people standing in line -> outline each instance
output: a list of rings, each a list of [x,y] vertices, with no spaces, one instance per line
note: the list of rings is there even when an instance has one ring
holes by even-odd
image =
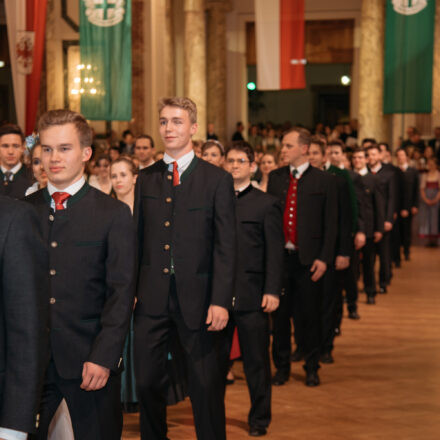
[[[31,163],[32,170],[35,181],[25,192],[25,197],[47,186],[47,175],[43,168],[42,161],[42,148],[39,142],[32,148],[30,153]]]
[[[120,374],[122,366],[122,353],[134,301],[136,249],[134,224],[128,206],[89,186],[84,180],[84,166],[91,156],[92,131],[83,116],[69,110],[55,110],[45,113],[39,120],[39,131],[42,148],[42,162],[48,177],[48,186],[27,197],[26,201],[36,208],[44,237],[49,249],[50,299],[50,360],[46,373],[40,409],[40,423],[35,439],[46,439],[50,422],[62,399],[66,400],[72,422],[75,439],[94,440],[100,438],[119,440],[122,434],[122,415],[120,399]]]
[[[421,199],[419,217],[419,236],[424,239],[427,239],[427,246],[432,247],[438,247],[439,229],[439,217],[440,195],[440,172],[438,171],[437,160],[434,158],[430,158],[427,162],[428,171],[422,175],[420,185],[420,195]]]
[[[1,364],[0,387],[0,439],[26,439],[28,434],[36,432],[39,422],[38,408],[40,400],[44,373],[48,360],[48,336],[47,332],[49,299],[48,258],[46,246],[42,238],[41,226],[33,208],[27,204],[13,200],[8,197],[0,196],[0,265],[1,269],[0,282],[0,335],[1,340],[0,359]]]
[[[412,231],[412,224],[413,216],[417,214],[419,205],[420,195],[420,181],[418,171],[414,168],[409,166],[408,156],[404,149],[400,149],[396,151],[397,164],[402,174],[401,207],[398,218],[400,234],[400,239],[398,248],[399,258],[402,246],[404,255],[406,261],[408,261],[410,257],[410,251]]]
[[[318,374],[321,343],[321,306],[323,291],[323,277],[329,264],[333,262],[337,229],[337,193],[336,182],[331,175],[311,166],[308,159],[308,151],[311,139],[310,133],[302,128],[292,128],[283,136],[281,153],[289,165],[271,172],[268,185],[268,193],[276,196],[281,200],[284,214],[283,223],[285,242],[284,260],[285,274],[285,294],[281,295],[279,308],[273,315],[273,342],[272,347],[273,359],[277,370],[271,382],[275,385],[282,385],[289,379],[290,371],[291,341],[291,330],[290,319],[293,315],[296,338],[305,356],[306,386],[317,386],[320,382]]]
[[[359,175],[361,179],[355,179],[354,182],[357,187],[357,191],[364,195],[359,197],[361,201],[360,208],[360,215],[359,230],[365,234],[366,238],[364,247],[357,246],[357,251],[355,254],[355,265],[356,273],[360,273],[359,267],[362,265],[362,269],[364,289],[367,296],[367,304],[375,304],[376,288],[376,280],[374,268],[375,260],[375,247],[382,239],[384,231],[385,214],[386,208],[385,199],[381,191],[379,182],[377,177],[370,172],[367,166],[367,159],[366,152],[363,148],[359,147],[354,150],[352,157],[352,162],[355,173]]]
[[[225,152],[224,148],[222,144],[216,140],[207,140],[202,146],[201,150],[202,154],[201,157],[206,161],[218,167],[223,167],[224,163],[225,156]]]
[[[320,359],[322,363],[330,364],[334,362],[332,354],[335,336],[340,334],[340,323],[342,312],[338,310],[342,307],[342,285],[343,278],[339,275],[349,267],[352,254],[352,237],[350,195],[347,180],[342,176],[343,170],[331,164],[326,171],[334,177],[337,187],[338,195],[335,215],[337,218],[338,223],[334,261],[328,265],[326,273],[323,280],[324,286],[324,293],[321,305],[321,333],[322,337],[321,346],[321,355]],[[321,170],[324,168],[326,162],[325,145],[322,140],[315,136],[311,138],[311,143],[309,149],[309,160],[311,165]],[[297,350],[302,356],[302,351],[299,345]],[[330,150],[329,146],[326,150]]]
[[[26,191],[32,184],[32,178],[30,170],[22,163],[23,154],[25,150],[24,144],[25,140],[23,133],[18,125],[8,124],[0,127],[0,195],[7,196],[16,199],[20,199],[24,197]]]
[[[255,188],[251,183],[252,165],[254,158],[252,147],[246,142],[237,142],[227,151],[225,169],[232,174],[237,199],[236,204],[237,239],[237,259],[235,269],[234,295],[228,328],[231,342],[235,325],[237,326],[243,363],[251,401],[251,406],[248,418],[249,436],[262,436],[266,434],[271,418],[271,380],[269,346],[269,314],[277,309],[282,286],[283,270],[283,250],[284,242],[282,226],[282,212],[279,200]]]
[[[154,156],[155,152],[155,146],[153,138],[147,134],[142,134],[136,138],[133,152],[135,156],[139,162],[139,171],[154,164],[155,162]]]
[[[224,333],[232,301],[236,247],[234,195],[232,178],[227,172],[196,157],[193,150],[191,137],[197,132],[197,106],[188,98],[162,98],[159,102],[159,130],[166,151],[163,160],[141,171],[137,180],[135,211],[139,237],[139,273],[134,325],[135,366],[137,389],[140,405],[141,439],[146,440],[164,439],[167,435],[166,411],[167,357],[171,329],[175,328],[184,351],[188,373],[188,390],[193,409],[197,439],[222,440],[226,439],[224,396],[226,370],[225,337]]]
[[[106,155],[103,155],[96,160],[96,167],[98,171],[97,176],[96,174],[96,179],[89,180],[89,185],[101,191],[106,194],[111,194],[112,190],[112,183],[110,177],[110,163],[111,165],[110,157]]]
[[[370,144],[367,149],[369,171],[377,177],[380,190],[384,198],[385,204],[385,212],[384,231],[382,239],[376,245],[376,253],[379,257],[380,262],[379,275],[379,293],[383,294],[387,292],[387,288],[391,282],[391,231],[394,225],[397,202],[396,197],[397,195],[395,173],[388,168],[383,166],[380,157],[380,147],[376,144]]]

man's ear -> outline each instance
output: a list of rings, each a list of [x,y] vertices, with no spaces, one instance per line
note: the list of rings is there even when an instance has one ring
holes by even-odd
[[[82,153],[82,160],[83,162],[87,162],[91,157],[93,152],[91,147],[89,145],[88,147],[84,147]]]
[[[192,136],[193,135],[196,134],[196,133],[198,129],[198,125],[199,124],[196,123],[192,124],[190,132]]]

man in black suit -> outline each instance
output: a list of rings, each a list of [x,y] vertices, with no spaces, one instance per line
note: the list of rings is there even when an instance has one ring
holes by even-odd
[[[250,436],[264,436],[271,419],[271,384],[269,346],[269,331],[268,314],[277,309],[282,286],[284,242],[282,224],[282,212],[278,199],[255,188],[251,183],[252,168],[254,161],[254,153],[251,146],[243,141],[234,144],[226,153],[226,168],[232,175],[237,196],[236,208],[237,228],[237,260],[236,264],[234,294],[231,317],[228,327],[231,342],[235,325],[237,326],[244,369],[251,399],[251,407],[248,418]]]
[[[128,206],[89,186],[84,179],[84,166],[91,156],[92,131],[83,116],[69,110],[54,110],[46,113],[40,118],[39,125],[43,166],[48,176],[48,186],[25,199],[36,207],[43,230],[43,235],[49,246],[51,327],[50,331],[51,357],[47,371],[41,406],[40,427],[35,437],[46,440],[50,422],[61,401],[65,399],[70,413],[75,439],[120,439],[122,432],[122,416],[120,400],[120,379],[121,357],[132,310],[134,296],[136,247],[134,223]]]
[[[39,418],[37,414],[43,380],[44,370],[47,362],[48,344],[47,332],[48,318],[48,259],[46,247],[41,237],[41,229],[35,211],[28,205],[0,195],[0,264],[1,270],[0,293],[1,302],[0,311],[0,439],[26,438],[26,434],[35,432]]]
[[[311,140],[311,144],[309,148],[309,160],[311,165],[319,169],[324,169],[333,176],[337,184],[338,196],[337,213],[338,223],[336,244],[334,261],[328,266],[324,279],[324,293],[321,309],[322,342],[321,347],[321,363],[334,363],[332,353],[334,346],[334,339],[341,324],[343,303],[343,288],[345,287],[346,273],[349,268],[353,252],[352,224],[351,199],[349,186],[347,180],[344,176],[346,172],[332,164],[326,168],[325,143],[315,135]],[[357,301],[357,286],[353,286],[355,291]],[[350,312],[357,312],[353,308]],[[328,147],[328,151],[334,147]],[[353,284],[355,284],[353,273]]]
[[[323,290],[323,276],[334,257],[337,229],[337,191],[336,182],[333,176],[311,166],[308,160],[308,151],[311,137],[309,132],[302,128],[293,128],[284,135],[282,142],[282,154],[289,165],[273,171],[269,174],[268,192],[281,200],[284,213],[283,221],[285,240],[285,294],[280,297],[280,307],[274,314],[273,358],[277,371],[273,379],[273,385],[282,385],[288,380],[290,372],[291,339],[290,328],[290,316],[294,317],[295,337],[304,354],[307,386],[318,386],[320,381],[318,375],[321,339],[321,306]]]
[[[125,130],[122,134],[122,139],[119,144],[120,153],[129,155],[133,153],[135,143],[135,139],[133,133],[129,130]]]
[[[387,287],[391,281],[391,232],[396,216],[396,206],[398,206],[397,195],[397,184],[395,171],[383,165],[381,161],[381,154],[379,146],[376,143],[368,147],[367,151],[369,170],[373,175],[377,176],[379,189],[385,200],[385,211],[384,232],[381,241],[376,244],[376,254],[379,255],[380,262],[379,275],[379,293],[387,293]]]
[[[164,439],[167,433],[166,414],[166,394],[168,378],[166,374],[167,350],[171,329],[176,328],[187,361],[189,393],[192,402],[196,432],[199,439],[222,440],[226,437],[225,426],[224,389],[226,373],[224,366],[225,334],[217,334],[226,327],[232,300],[236,246],[234,195],[232,178],[227,172],[196,157],[193,150],[191,137],[197,132],[197,107],[189,98],[163,98],[159,103],[159,129],[165,148],[165,158],[140,172],[137,182],[135,210],[139,237],[139,273],[134,328],[135,369],[140,406],[141,438],[145,440]],[[220,351],[216,348],[218,343],[223,344]]]
[[[411,243],[412,221],[414,215],[416,215],[418,211],[420,190],[419,173],[416,169],[408,165],[408,159],[406,151],[403,149],[399,149],[396,153],[397,163],[402,175],[401,209],[399,213],[398,221],[400,226],[400,238],[398,251],[400,256],[400,247],[403,246],[405,260],[409,260]]]
[[[379,243],[382,239],[384,231],[385,213],[386,208],[385,199],[380,189],[378,178],[368,171],[366,153],[363,148],[356,148],[353,153],[352,160],[354,172],[359,175],[360,179],[353,180],[360,195],[360,212],[358,226],[359,230],[365,234],[366,240],[364,246],[357,246],[358,251],[355,255],[357,272],[359,273],[360,255],[359,249],[361,250],[362,256],[362,261],[364,288],[367,298],[367,304],[375,304],[376,285],[374,269],[375,257],[375,244]]]
[[[21,163],[24,150],[24,136],[19,126],[8,124],[0,127],[0,195],[4,195],[12,198],[19,199],[23,198],[27,189],[32,185],[32,181],[29,170]]]
[[[428,145],[432,147],[438,159],[440,159],[440,128],[439,126],[434,128],[434,136],[433,138],[429,140]]]

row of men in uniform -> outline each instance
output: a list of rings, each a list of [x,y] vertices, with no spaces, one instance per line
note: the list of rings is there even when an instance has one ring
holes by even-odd
[[[235,144],[226,155],[226,172],[194,157],[191,140],[197,129],[195,104],[183,97],[163,100],[158,110],[160,131],[165,147],[164,159],[142,171],[138,179],[135,214],[138,235],[136,244],[134,226],[127,206],[88,186],[84,179],[84,165],[91,156],[91,130],[80,115],[64,110],[49,112],[40,121],[44,165],[50,184],[26,199],[36,208],[39,226],[27,225],[35,237],[31,247],[38,249],[39,228],[48,247],[50,281],[36,275],[30,262],[28,272],[38,283],[33,294],[44,298],[50,290],[50,363],[44,363],[44,314],[41,309],[27,313],[28,326],[41,340],[32,342],[40,345],[24,369],[20,359],[12,359],[21,375],[11,382],[7,399],[20,394],[28,406],[15,413],[9,405],[7,417],[0,417],[2,428],[28,432],[34,431],[41,384],[28,382],[37,376],[28,373],[44,364],[45,378],[36,438],[45,438],[51,418],[62,398],[66,398],[76,438],[120,438],[122,427],[119,390],[122,347],[128,327],[137,278],[137,302],[135,312],[135,368],[141,414],[141,438],[164,439],[166,434],[167,347],[172,328],[176,329],[187,361],[189,389],[197,435],[201,439],[225,439],[224,388],[231,331],[223,332],[229,320],[237,326],[251,399],[248,422],[250,436],[265,436],[271,417],[271,383],[281,385],[289,378],[291,355],[291,316],[294,323],[298,357],[305,358],[306,386],[318,386],[319,360],[332,352],[338,292],[354,281],[354,248],[363,249],[364,280],[367,241],[382,243],[387,221],[394,223],[395,206],[386,218],[394,188],[388,175],[379,182],[382,164],[373,162],[374,152],[380,153],[374,145],[368,148],[370,170],[378,175],[365,179],[359,167],[362,185],[356,187],[337,166],[327,167],[324,146],[305,129],[295,127],[283,135],[282,152],[287,165],[270,173],[267,195],[252,186],[250,181],[254,155],[251,147],[243,142]],[[273,359],[277,370],[271,381],[268,314],[273,312]],[[1,132],[0,149],[15,149],[21,136]],[[19,178],[1,171],[6,178],[2,188],[10,192]],[[356,318],[355,302],[349,300],[351,317]],[[332,161],[336,163],[336,146],[330,145]],[[15,278],[25,284],[27,274],[22,272]],[[2,200],[10,214],[17,208]],[[5,213],[1,229],[12,220]],[[134,263],[137,246],[139,267]],[[388,281],[381,276],[380,281],[386,288]],[[8,325],[20,325],[19,317]],[[16,249],[27,252],[20,242]],[[38,267],[45,266],[40,254]],[[8,338],[15,332],[4,331]]]

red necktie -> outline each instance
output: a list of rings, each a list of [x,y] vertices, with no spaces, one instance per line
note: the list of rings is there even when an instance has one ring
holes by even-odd
[[[65,209],[63,204],[70,196],[70,194],[65,192],[54,192],[52,195],[52,197],[55,203],[55,209],[56,211]]]
[[[174,161],[173,164],[173,186],[178,186],[180,179],[179,181],[178,165],[176,161]]]

